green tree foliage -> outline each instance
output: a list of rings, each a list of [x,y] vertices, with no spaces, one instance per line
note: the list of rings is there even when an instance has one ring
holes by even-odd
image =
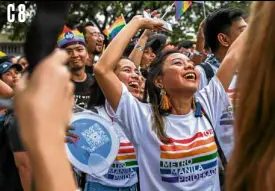
[[[126,21],[128,23],[135,14],[142,14],[142,11],[148,9],[157,10],[162,14],[164,14],[166,10],[174,1],[114,1],[110,2],[104,1],[73,1],[69,15],[66,22],[70,26],[74,26],[79,23],[90,21],[92,22],[102,31],[116,19],[119,15],[123,14]],[[184,13],[178,22],[173,22],[175,15],[175,7],[165,16],[165,20],[171,23],[174,31],[170,35],[172,42],[174,42],[183,39],[193,39],[197,32],[199,24],[204,18],[203,4],[193,3],[192,6]],[[35,12],[36,7],[34,2],[26,1],[25,2],[27,9],[28,20],[24,23],[14,22],[16,23],[7,23],[6,18],[7,12],[5,7],[10,3],[20,4],[21,1],[1,1],[0,10],[0,28],[5,29],[11,34],[10,38],[13,40],[21,40],[25,38],[26,30]],[[237,7],[243,9],[247,14],[248,12],[251,1],[206,1],[205,4],[206,15],[220,8],[227,7]],[[49,20],[44,22],[50,22]]]

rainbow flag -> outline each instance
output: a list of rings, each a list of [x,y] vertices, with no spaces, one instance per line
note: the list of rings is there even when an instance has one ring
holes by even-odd
[[[176,17],[175,15],[176,20],[179,20],[182,14],[192,5],[192,1],[175,1],[174,4],[176,8]]]
[[[103,33],[107,36],[109,40],[112,40],[120,31],[126,24],[125,20],[124,19],[123,15],[122,15],[118,17],[115,22],[111,24],[111,26],[103,31]]]

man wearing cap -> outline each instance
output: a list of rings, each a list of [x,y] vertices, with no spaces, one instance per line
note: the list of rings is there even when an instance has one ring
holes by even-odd
[[[2,114],[0,114],[2,117],[0,120],[0,183],[0,190],[30,190],[31,180],[31,168],[27,154],[20,139],[19,130],[15,116],[13,110],[2,110]],[[15,89],[21,76],[23,68],[20,64],[13,64],[9,61],[3,59],[0,63],[0,79],[13,90]],[[11,98],[12,96],[8,97]]]
[[[3,81],[13,89],[16,87],[17,83],[19,80],[21,76],[21,71],[22,73],[23,67],[19,64],[13,64],[10,62],[3,62],[0,66],[0,72],[1,80]]]
[[[71,72],[72,76],[71,78],[75,86],[75,104],[83,108],[87,108],[87,105],[90,98],[91,92],[91,88],[90,88],[94,82],[93,78],[92,78],[91,74],[85,72],[85,66],[87,62],[89,56],[87,51],[86,44],[83,33],[81,33],[76,29],[72,30],[70,29],[66,26],[64,26],[63,31],[59,36],[58,38],[58,42],[57,43],[59,48],[64,49],[66,50],[70,57],[68,62],[68,66]]]

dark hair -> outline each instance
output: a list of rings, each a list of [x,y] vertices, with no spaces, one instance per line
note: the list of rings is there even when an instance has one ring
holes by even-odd
[[[75,26],[75,28],[77,28],[79,32],[84,33],[85,33],[85,27],[89,26],[93,26],[95,25],[91,22],[87,22],[85,23],[81,23]]]
[[[226,8],[224,9],[220,9],[210,14],[206,19],[204,29],[205,40],[209,47],[210,47],[212,52],[214,52],[218,49],[220,44],[218,39],[217,37],[219,33],[222,33],[227,34],[234,21],[239,20],[244,17],[244,13],[241,9],[235,8]]]
[[[135,46],[135,45],[134,41],[131,41],[125,49],[123,53],[123,56],[128,57],[129,57]]]
[[[0,58],[0,64],[6,62],[11,62],[11,59],[16,57],[12,56],[4,56]]]
[[[93,26],[94,28],[94,24],[91,22],[84,22],[86,23],[81,23],[75,26],[74,28],[76,28],[79,32],[83,33],[86,43],[87,41],[86,36],[86,32],[85,27],[89,26]]]
[[[195,42],[188,40],[182,40],[184,41],[180,41],[178,44],[178,49],[183,48],[181,47],[188,49],[188,48],[192,48],[195,43]]]
[[[157,134],[158,138],[165,143],[168,141],[167,136],[165,132],[164,126],[163,115],[168,115],[170,111],[166,111],[162,110],[160,106],[161,104],[161,97],[160,92],[161,92],[160,88],[156,87],[154,83],[155,79],[159,76],[162,75],[162,69],[164,62],[169,55],[176,53],[181,53],[177,50],[168,50],[162,52],[157,56],[149,67],[148,76],[146,82],[146,87],[145,91],[148,91],[149,98],[149,102],[151,105],[153,113],[152,118],[153,123],[152,127],[153,131]]]

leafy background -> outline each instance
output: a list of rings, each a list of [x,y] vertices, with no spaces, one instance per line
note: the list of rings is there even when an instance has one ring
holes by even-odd
[[[88,21],[92,22],[102,31],[112,23],[119,15],[123,14],[127,23],[134,16],[137,14],[142,14],[142,11],[147,9],[156,10],[163,14],[166,10],[174,1],[113,1],[109,2],[99,1],[72,1],[70,12],[66,22],[69,26],[74,26],[79,23]],[[184,39],[194,39],[196,35],[200,22],[204,19],[203,9],[203,5],[193,2],[192,6],[183,14],[179,22],[174,21],[175,11],[174,7],[165,17],[165,20],[172,24],[173,28],[173,32],[170,36],[172,42]],[[26,30],[33,16],[34,16],[36,7],[35,2],[31,1],[24,1],[26,6],[27,20],[23,23],[16,22],[12,23],[7,23],[7,5],[11,3],[15,3],[15,5],[21,4],[23,1],[1,1],[0,6],[0,30],[9,34],[10,40],[24,40],[25,38]],[[206,15],[220,8],[231,7],[237,7],[243,9],[249,15],[249,8],[252,1],[205,1]]]

